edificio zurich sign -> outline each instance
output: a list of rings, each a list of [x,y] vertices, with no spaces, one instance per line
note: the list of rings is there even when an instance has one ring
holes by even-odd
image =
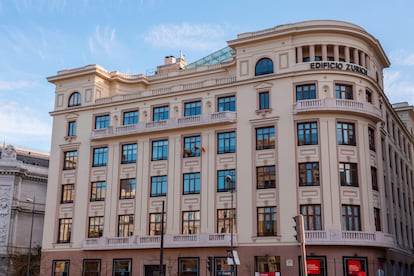
[[[367,75],[367,69],[361,66],[354,64],[338,62],[311,62],[310,65],[310,69],[314,70],[323,69],[341,70],[359,73],[365,75]]]

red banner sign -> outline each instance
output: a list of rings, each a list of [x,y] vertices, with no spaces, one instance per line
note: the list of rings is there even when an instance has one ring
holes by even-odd
[[[358,260],[348,260],[347,262],[348,270],[348,274],[351,275],[358,275],[358,274],[361,270],[361,262]]]
[[[307,271],[309,275],[319,275],[321,272],[321,264],[320,260],[312,259],[308,259],[307,262]]]

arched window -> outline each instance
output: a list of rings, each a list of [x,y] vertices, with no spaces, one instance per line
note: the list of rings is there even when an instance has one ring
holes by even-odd
[[[273,73],[273,62],[271,59],[267,58],[261,58],[257,63],[255,69],[255,74],[256,76]]]
[[[79,106],[81,105],[81,94],[79,92],[75,92],[70,95],[68,103],[68,107]]]

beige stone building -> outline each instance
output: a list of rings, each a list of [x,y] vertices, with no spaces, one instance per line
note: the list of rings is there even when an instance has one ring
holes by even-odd
[[[42,275],[158,275],[161,255],[161,241],[164,275],[232,275],[260,275],[299,275],[301,268],[301,248],[296,240],[293,217],[302,214],[304,219],[307,275],[414,275],[413,171],[414,109],[405,102],[392,106],[384,93],[383,69],[391,65],[378,40],[359,26],[340,21],[307,21],[239,35],[228,43],[228,47],[187,66],[185,58],[168,56],[152,75],[133,75],[107,71],[96,64],[59,72],[47,80],[56,85],[50,169],[42,259]],[[230,248],[235,250],[234,266],[229,265]]]

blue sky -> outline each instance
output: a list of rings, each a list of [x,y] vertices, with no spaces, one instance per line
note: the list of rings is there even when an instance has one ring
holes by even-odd
[[[391,102],[406,101],[414,105],[414,17],[412,13],[414,6],[413,0],[357,0],[337,1],[327,0],[253,1],[207,0],[203,1],[131,0],[0,0],[0,141],[49,153],[52,120],[48,113],[53,110],[54,86],[46,81],[46,77],[54,75],[60,70],[73,68],[91,64],[99,64],[109,71],[117,71],[127,73],[148,73],[163,62],[163,58],[168,55],[178,56],[182,50],[188,63],[226,46],[226,41],[236,38],[237,34],[305,20],[328,19],[347,21],[361,26],[379,40],[392,63],[390,68],[385,71],[386,92]]]

